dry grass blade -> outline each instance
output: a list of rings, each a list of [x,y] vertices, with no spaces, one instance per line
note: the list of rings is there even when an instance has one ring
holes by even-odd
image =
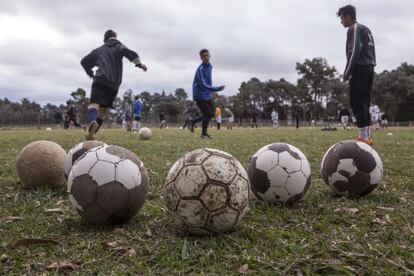
[[[351,208],[341,207],[336,209],[335,208],[334,213],[350,215],[353,215],[359,212],[360,210],[357,208]]]
[[[59,243],[57,241],[49,239],[33,239],[27,238],[29,239],[22,239],[15,242],[12,246],[13,247],[25,247],[33,245],[43,245],[48,244],[59,245]]]
[[[59,271],[70,270],[75,270],[76,268],[76,267],[72,262],[68,261],[56,261],[58,262],[54,262],[48,266],[46,267],[49,269],[58,269]]]
[[[5,216],[7,217],[2,217],[0,220],[1,222],[5,222],[7,223],[19,221],[23,219],[22,217],[12,216]]]

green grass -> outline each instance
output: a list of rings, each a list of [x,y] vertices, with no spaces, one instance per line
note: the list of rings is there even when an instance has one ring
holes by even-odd
[[[153,140],[140,142],[134,134],[127,134],[119,130],[104,130],[97,138],[108,143],[124,146],[137,154],[145,164],[151,176],[150,199],[141,211],[131,221],[123,226],[123,233],[115,233],[111,227],[97,228],[84,223],[71,207],[63,188],[59,190],[42,189],[34,190],[23,190],[16,175],[15,160],[18,151],[29,142],[40,139],[54,140],[68,150],[83,138],[83,133],[79,131],[0,130],[0,218],[7,216],[19,216],[21,220],[13,222],[0,222],[0,274],[5,275],[37,274],[45,272],[53,274],[59,270],[46,268],[52,263],[65,260],[73,263],[76,268],[72,272],[79,274],[238,274],[241,267],[247,264],[251,273],[268,274],[294,274],[299,271],[305,274],[408,274],[414,272],[414,131],[409,129],[389,129],[395,135],[387,137],[386,132],[374,132],[375,148],[383,160],[385,171],[381,186],[367,197],[357,200],[351,200],[332,196],[328,187],[322,181],[320,174],[320,162],[325,151],[336,141],[355,137],[355,131],[322,132],[303,128],[298,130],[292,129],[260,129],[256,131],[249,129],[236,129],[231,132],[210,130],[215,139],[208,141],[199,139],[197,134],[172,129],[162,130],[153,129]],[[186,152],[201,147],[210,147],[220,149],[230,153],[247,166],[250,156],[261,147],[271,142],[287,142],[296,146],[305,153],[312,167],[312,186],[303,201],[290,208],[265,204],[253,198],[250,203],[250,211],[233,232],[219,236],[203,237],[185,236],[172,226],[163,203],[162,192],[165,178],[171,165]],[[13,247],[14,242],[26,238],[49,239],[59,243]],[[359,208],[359,212],[353,215],[334,213],[338,207]],[[50,208],[61,208],[63,213],[49,213],[44,211]]]

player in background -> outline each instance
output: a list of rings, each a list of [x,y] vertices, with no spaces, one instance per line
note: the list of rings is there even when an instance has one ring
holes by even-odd
[[[132,108],[130,103],[128,97],[124,97],[123,108],[123,125],[125,130],[129,132],[130,131],[132,131]]]
[[[371,123],[372,127],[373,127],[377,130],[379,130],[380,126],[379,123],[380,125],[381,116],[381,112],[378,106],[379,105],[372,105],[369,110],[370,112],[371,119]]]
[[[139,131],[141,128],[141,116],[142,105],[138,95],[137,95],[134,97],[133,108],[134,119],[133,124],[133,131]]]
[[[129,49],[117,39],[117,34],[112,30],[107,30],[104,35],[104,44],[95,49],[81,60],[81,64],[88,76],[93,79],[90,101],[88,108],[88,122],[89,126],[87,130],[86,140],[94,140],[97,133],[103,122],[108,108],[113,108],[113,103],[118,93],[122,80],[123,65],[122,60],[125,57],[143,71],[147,71],[147,67],[141,63],[140,59],[137,53]],[[97,67],[95,74],[92,69]]]
[[[382,113],[381,118],[381,128],[384,129],[384,128],[388,129],[388,115],[386,113]]]
[[[250,111],[251,129],[252,128],[256,127],[255,128],[257,129],[258,128],[257,119],[257,113],[255,109],[255,108],[252,107]]]
[[[198,113],[197,107],[195,107],[194,102],[191,102],[189,107],[185,110],[183,114],[185,118],[185,121],[183,126],[182,127],[184,130],[187,126],[190,131],[191,125],[191,121],[195,118],[197,117],[197,113]]]
[[[164,112],[161,111],[159,115],[160,129],[165,128],[167,128],[167,124]]]
[[[70,104],[68,109],[65,115],[65,118],[64,129],[69,129],[71,122],[75,127],[79,128],[82,128],[82,125],[78,122],[77,111],[74,105],[72,104]]]
[[[373,142],[370,136],[370,116],[369,111],[374,73],[374,68],[376,64],[375,46],[373,36],[370,30],[365,26],[357,22],[356,17],[356,8],[350,5],[346,5],[338,10],[337,15],[341,18],[341,22],[344,27],[348,28],[347,35],[346,48],[347,64],[343,76],[343,81],[349,81],[350,98],[350,102],[353,113],[355,115],[359,132],[358,140],[366,143],[372,146]]]
[[[227,117],[228,117],[227,120],[228,120],[227,125],[227,130],[232,130],[234,123],[235,118],[233,113],[229,108],[225,108],[224,111]]]
[[[207,131],[210,121],[214,116],[214,109],[213,104],[211,98],[211,93],[220,91],[224,90],[225,86],[212,86],[212,70],[213,68],[210,62],[210,52],[206,49],[202,49],[199,53],[202,63],[198,67],[195,74],[193,84],[193,98],[196,102],[196,103],[202,114],[202,116],[195,118],[192,122],[191,130],[194,131],[194,125],[199,122],[202,122],[202,129],[201,138],[206,139],[211,139],[211,137]]]
[[[339,117],[340,117],[341,124],[344,130],[348,128],[349,119],[350,115],[350,113],[347,108],[342,108],[339,113]]]
[[[217,130],[220,130],[222,119],[221,109],[218,105],[215,109],[215,118],[217,125]]]
[[[278,128],[278,114],[276,110],[274,109],[273,109],[271,114],[272,126],[274,128]]]

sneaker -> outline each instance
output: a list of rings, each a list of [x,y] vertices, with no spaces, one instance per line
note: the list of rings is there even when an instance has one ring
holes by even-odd
[[[213,138],[209,135],[208,134],[204,135],[203,134],[199,137],[201,138],[204,139],[211,139]]]
[[[95,140],[95,137],[94,137],[96,133],[99,128],[99,124],[95,121],[92,121],[89,126],[88,131],[85,137],[87,141],[88,140]]]
[[[356,140],[367,144],[368,145],[372,146],[373,144],[373,140],[371,138],[365,139],[363,137],[359,136],[356,138]]]

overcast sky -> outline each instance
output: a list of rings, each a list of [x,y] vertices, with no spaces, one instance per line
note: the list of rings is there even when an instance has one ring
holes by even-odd
[[[262,80],[285,78],[293,82],[298,78],[294,68],[297,61],[319,56],[327,58],[331,65],[342,71],[345,63],[345,45],[346,33],[335,13],[340,6],[350,3],[357,7],[358,21],[372,29],[377,49],[377,71],[394,68],[403,62],[414,63],[414,1],[400,0],[365,0],[355,1],[309,0],[211,0],[207,1],[185,0],[119,0],[115,1],[95,0],[82,1],[34,0],[0,0],[0,98],[6,97],[12,100],[18,100],[24,97],[41,102],[63,102],[70,97],[69,93],[80,86],[90,92],[90,81],[79,64],[81,58],[95,48],[101,45],[104,31],[110,27],[117,32],[119,40],[139,54],[143,63],[150,69],[144,73],[125,60],[123,82],[119,93],[131,88],[135,92],[148,91],[152,93],[164,90],[169,93],[181,86],[191,95],[191,85],[195,69],[199,62],[198,51],[202,48],[209,48],[212,55],[213,80],[216,85],[226,84],[225,96],[237,93],[240,83],[254,76]]]

